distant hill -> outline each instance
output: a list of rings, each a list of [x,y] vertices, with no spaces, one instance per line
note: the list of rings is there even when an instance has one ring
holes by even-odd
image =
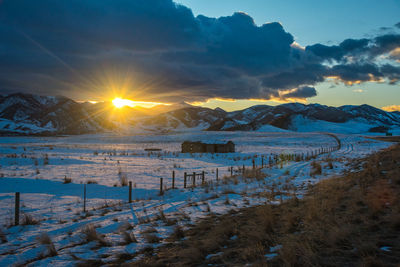
[[[318,104],[314,104],[306,105],[298,103],[291,103],[276,106],[260,105],[255,106],[242,110],[231,112],[226,112],[219,108],[214,110],[205,108],[194,107],[177,110],[159,115],[146,120],[141,123],[142,128],[150,130],[158,130],[162,129],[166,131],[181,130],[186,130],[233,131],[273,131],[277,132],[285,130],[304,132],[313,131],[325,131],[341,133],[355,133],[378,132],[383,133],[395,129],[400,129],[400,114],[397,112],[387,112],[369,105],[332,107]]]
[[[384,132],[400,129],[400,112],[387,112],[368,105],[332,107],[316,104],[305,105],[298,103],[283,104],[278,106],[258,105],[242,110],[231,112],[227,112],[219,108],[213,109],[191,106],[185,103],[167,106],[156,106],[152,108],[134,108],[126,107],[119,113],[115,111],[109,103],[78,103],[68,98],[61,96],[41,96],[18,93],[0,97],[0,133],[4,135],[27,134],[25,135],[38,134],[43,135],[96,133],[116,130],[122,127],[126,129],[134,129],[138,131],[166,132],[177,131],[195,131],[199,130],[218,131],[297,131],[301,132],[312,131],[324,131],[342,133]]]

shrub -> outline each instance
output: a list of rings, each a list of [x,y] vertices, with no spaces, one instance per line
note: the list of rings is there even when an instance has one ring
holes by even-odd
[[[121,172],[119,175],[120,181],[122,187],[127,186],[128,184],[127,174],[125,172]]]
[[[160,242],[160,238],[154,233],[144,233],[144,235],[143,235],[146,241],[146,242],[154,244],[152,243],[158,243]]]
[[[49,161],[48,154],[45,154],[44,157],[43,161],[43,165],[48,165],[49,163]]]
[[[47,253],[45,253],[41,256],[46,257],[52,257],[57,255],[57,252],[55,247],[51,239],[48,234],[44,232],[37,238],[38,242],[43,245],[46,245],[47,249]]]
[[[185,237],[185,234],[181,226],[180,225],[176,225],[176,227],[174,229],[173,233],[171,237],[176,240],[179,240]]]
[[[317,175],[321,175],[322,173],[322,168],[321,164],[315,161],[314,160],[311,164],[312,169],[310,175],[312,176]]]
[[[28,214],[24,214],[22,220],[21,225],[35,225],[39,224],[39,221],[35,219],[30,215]]]
[[[243,176],[245,178],[260,180],[264,179],[266,176],[267,175],[260,170],[262,169],[245,169]]]
[[[72,182],[72,178],[70,178],[66,176],[64,176],[63,182],[64,184],[68,184]]]
[[[6,243],[7,241],[6,235],[4,233],[0,228],[0,239],[1,243]]]
[[[122,235],[124,242],[125,245],[133,243],[137,243],[137,240],[134,234],[132,233],[134,232],[124,231],[123,230]]]
[[[84,240],[88,243],[94,241],[98,242],[99,244],[103,246],[107,246],[109,245],[107,241],[104,238],[104,236],[100,235],[96,230],[93,224],[88,224],[82,229],[82,233],[84,236]]]

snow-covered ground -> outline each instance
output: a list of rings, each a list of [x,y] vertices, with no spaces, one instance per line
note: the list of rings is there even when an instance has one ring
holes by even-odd
[[[197,132],[163,135],[143,135],[127,136],[105,135],[90,135],[59,137],[0,137],[0,232],[0,243],[2,235],[8,241],[0,244],[0,266],[32,262],[36,265],[71,265],[80,259],[102,259],[105,263],[124,253],[133,254],[149,246],[158,246],[179,224],[184,228],[194,221],[211,213],[223,214],[230,210],[285,199],[290,194],[300,195],[307,186],[323,178],[339,174],[348,167],[349,160],[361,157],[389,146],[391,143],[381,142],[355,135],[336,135],[342,142],[342,149],[319,155],[313,160],[287,160],[276,163],[274,158],[292,154],[304,157],[321,149],[334,148],[338,145],[334,137],[323,133],[297,133],[289,132]],[[231,139],[236,145],[236,153],[222,154],[180,154],[180,145],[184,140],[214,142],[225,142]],[[32,217],[38,224],[12,226],[14,217],[14,192],[21,192],[21,221],[24,222],[24,216]],[[266,178],[244,178],[238,169],[245,165],[246,169],[252,169],[253,162],[260,166],[263,158],[266,165],[271,161],[274,165],[261,169]],[[205,171],[205,184],[201,186],[201,179],[197,179],[196,188],[191,188],[192,181],[188,180],[186,189],[182,188],[184,172],[191,173]],[[106,242],[92,240],[84,229],[89,225],[95,227],[99,235],[103,234]],[[58,256],[48,256],[51,245],[37,238],[46,232],[54,244]],[[133,203],[128,204],[128,187],[120,187],[123,179],[133,182]],[[83,184],[90,182],[86,185],[88,214],[83,212]],[[322,174],[315,173],[311,164],[315,160],[322,166]],[[135,235],[137,242],[126,244],[126,233]],[[151,244],[148,234],[162,238],[160,243]],[[172,171],[176,172],[175,189],[171,191]],[[163,178],[164,195],[159,196],[160,178]],[[146,152],[146,148],[163,149],[158,152]],[[64,184],[64,179],[71,179],[71,183]],[[217,167],[219,175],[218,182],[215,177]],[[273,189],[275,194],[267,194]],[[231,166],[234,170],[231,178]]]

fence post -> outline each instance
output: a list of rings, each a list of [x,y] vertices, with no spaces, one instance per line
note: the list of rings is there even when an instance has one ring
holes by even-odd
[[[84,184],[84,206],[83,211],[86,212],[86,184]]]
[[[231,176],[233,176],[233,166],[232,168],[231,166],[230,171]]]
[[[245,172],[245,165],[243,163],[242,170],[242,174],[246,173]]]
[[[158,194],[163,195],[163,178],[160,178],[160,193]]]
[[[261,161],[262,165],[261,163],[261,168],[264,168],[264,158],[263,155],[261,159],[262,163]]]
[[[19,225],[19,221],[20,205],[20,192],[16,192],[15,195],[15,225]]]
[[[219,177],[218,168],[216,168],[216,169],[216,180],[217,182],[219,178],[218,175]]]
[[[172,174],[172,189],[175,189],[175,171],[173,171]]]
[[[193,172],[193,187],[197,186],[196,185],[196,174],[197,173]]]
[[[184,172],[184,188],[186,188],[187,180],[187,174],[188,173]]]
[[[202,171],[202,185],[204,185],[205,179],[205,173],[206,172]]]
[[[132,201],[132,181],[129,181],[129,203],[133,202]]]
[[[255,160],[253,158],[252,161],[253,169],[255,169]]]

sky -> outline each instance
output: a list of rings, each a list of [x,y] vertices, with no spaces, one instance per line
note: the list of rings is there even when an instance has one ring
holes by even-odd
[[[400,108],[400,2],[395,0],[373,1],[338,0],[333,1],[203,0],[179,0],[179,5],[169,0],[59,0],[1,0],[0,5],[0,94],[23,92],[45,95],[63,95],[81,101],[91,100],[102,101],[118,97],[135,100],[167,103],[184,102],[213,108],[220,107],[229,110],[241,109],[256,104],[276,104],[288,102],[317,103],[336,106],[347,104],[368,104],[378,107]]]

